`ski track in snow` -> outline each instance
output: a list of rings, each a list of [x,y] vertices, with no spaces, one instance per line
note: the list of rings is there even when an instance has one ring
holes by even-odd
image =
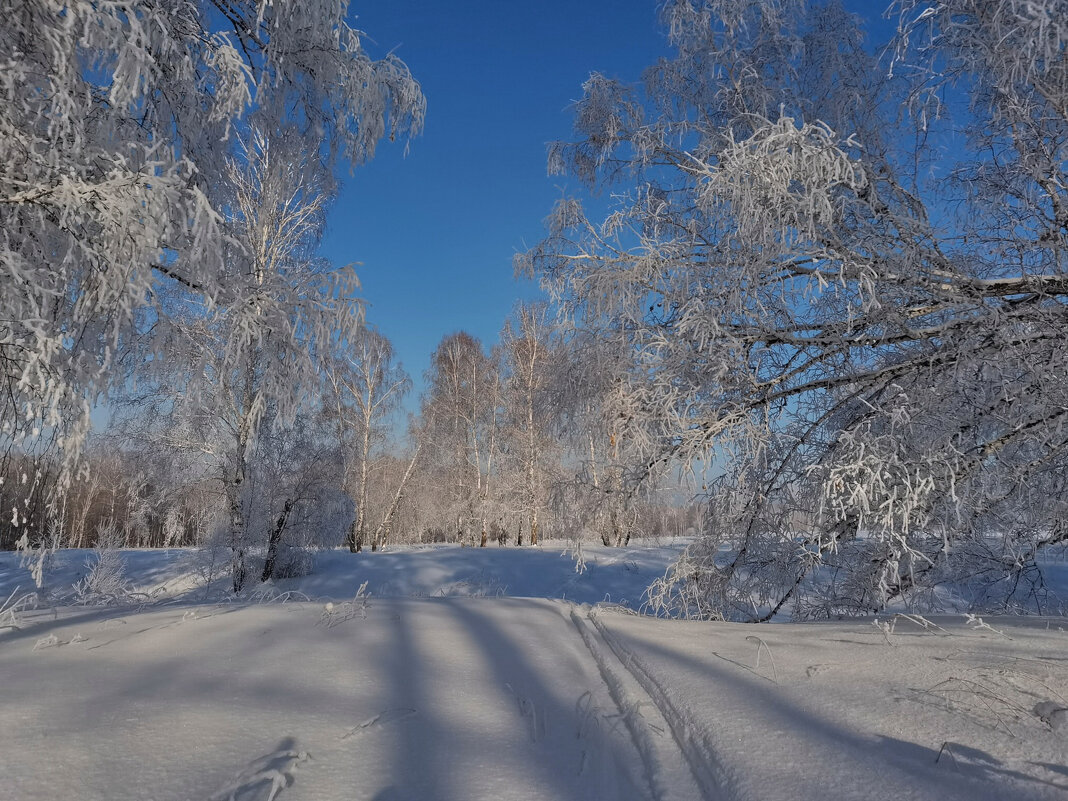
[[[713,794],[711,786],[702,786],[700,778],[703,772],[688,753],[677,733],[678,727],[670,722],[673,707],[663,699],[656,699],[644,689],[640,677],[610,642],[604,629],[588,611],[573,607],[570,612],[571,620],[593,658],[624,723],[642,760],[644,778],[655,801],[681,801],[701,797],[708,799],[725,797],[720,793]]]
[[[406,801],[781,801],[840,799],[910,801],[1062,798],[1068,791],[1068,666],[1063,619],[1000,620],[992,630],[945,618],[935,632],[902,625],[888,638],[868,622],[756,627],[664,621],[624,614],[616,607],[537,598],[406,598],[366,596],[339,605],[291,601],[317,593],[348,599],[372,566],[380,579],[404,560],[378,560],[329,560],[330,572],[295,582],[276,602],[108,607],[62,607],[21,612],[17,627],[0,630],[0,753],[5,764],[0,801]],[[413,593],[464,577],[464,557],[524,592],[578,590],[592,599],[608,586],[629,595],[662,555],[600,551],[589,573],[570,577],[556,556],[534,552],[473,554],[446,550],[411,554],[419,574],[403,578]]]
[[[666,723],[675,744],[703,798],[726,801],[738,798],[726,773],[721,769],[714,748],[704,735],[702,729],[685,711],[672,702],[665,690],[632,652],[623,646],[612,634],[596,612],[586,616],[620,663],[642,689]]]

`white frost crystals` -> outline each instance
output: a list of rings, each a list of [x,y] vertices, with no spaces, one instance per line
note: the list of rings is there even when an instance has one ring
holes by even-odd
[[[5,54],[0,74],[0,379],[5,400],[0,410],[0,447],[6,455],[60,450],[70,468],[88,431],[90,411],[116,377],[118,355],[153,353],[160,348],[170,310],[160,296],[182,292],[209,317],[228,296],[226,256],[242,245],[226,232],[226,162],[236,135],[254,115],[257,126],[271,131],[298,117],[324,140],[319,155],[331,166],[342,153],[355,165],[371,157],[380,138],[418,132],[425,106],[419,86],[396,56],[373,61],[361,47],[361,34],[349,26],[345,0],[320,3],[184,0],[162,3],[59,3],[48,0],[0,1],[0,53]],[[167,352],[168,360],[183,359],[185,354]]]
[[[549,220],[549,237],[519,261],[563,303],[563,317],[585,336],[621,343],[627,358],[617,377],[628,412],[616,422],[632,453],[631,488],[667,464],[710,466],[707,536],[654,591],[653,605],[686,615],[762,621],[782,612],[809,619],[878,611],[896,602],[938,609],[947,589],[974,609],[1056,609],[1035,566],[1037,551],[1066,542],[1068,503],[1068,327],[1064,318],[1068,268],[1068,1],[904,0],[893,7],[900,29],[884,60],[866,42],[858,20],[835,3],[674,1],[662,9],[676,54],[646,71],[643,92],[594,75],[576,106],[575,141],[552,146],[549,166],[611,191],[616,204],[604,221],[588,219],[577,201],[563,200]]]

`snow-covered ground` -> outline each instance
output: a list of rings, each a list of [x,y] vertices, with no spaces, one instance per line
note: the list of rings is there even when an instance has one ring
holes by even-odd
[[[674,561],[688,540],[681,539],[654,546],[643,545],[627,548],[608,548],[598,545],[583,545],[581,570],[576,569],[576,553],[563,544],[553,543],[537,548],[466,548],[450,545],[392,548],[386,552],[352,554],[345,550],[325,550],[314,553],[312,573],[297,579],[276,580],[256,594],[270,596],[288,592],[295,598],[325,601],[350,599],[363,581],[367,583],[367,592],[376,597],[434,597],[479,596],[556,598],[582,603],[616,603],[639,609],[645,588]],[[216,554],[192,549],[121,550],[129,590],[145,600],[199,602],[224,598],[230,588],[228,550],[220,548]],[[92,550],[69,549],[54,554],[45,575],[45,595],[54,603],[66,605],[78,602],[76,585],[85,578],[97,554]],[[0,595],[34,589],[30,570],[21,567],[18,553],[0,551]],[[257,575],[263,561],[253,564]]]
[[[0,634],[0,800],[250,801],[596,799],[1051,799],[1068,797],[1068,710],[1068,620],[1056,618],[920,619],[756,626],[659,620],[626,613],[620,606],[589,605],[606,597],[639,606],[641,589],[668,563],[675,546],[650,549],[588,549],[582,575],[556,550],[435,548],[372,554],[323,553],[311,575],[281,582],[254,602],[220,602],[200,563],[189,552],[124,552],[131,585],[142,603],[107,607],[76,605],[61,590],[85,573],[86,552],[59,554],[48,579],[55,607],[21,611]],[[26,576],[10,553],[0,556],[0,603]],[[363,581],[370,595],[353,598]]]

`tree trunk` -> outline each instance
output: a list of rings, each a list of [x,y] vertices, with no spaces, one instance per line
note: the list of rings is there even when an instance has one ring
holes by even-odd
[[[364,413],[362,440],[362,445],[360,457],[360,481],[356,519],[354,523],[355,530],[353,536],[356,552],[361,552],[366,535],[366,512],[368,492],[368,465],[370,454],[370,432],[372,409],[370,398],[366,398],[363,405]]]
[[[521,516],[518,523],[518,528],[516,544],[520,548],[523,544],[523,522]]]
[[[250,358],[246,364],[236,445],[231,472],[226,481],[230,516],[230,527],[229,536],[231,551],[231,568],[233,593],[240,593],[244,586],[247,575],[246,552],[244,539],[246,523],[243,513],[242,488],[246,475],[248,447],[253,437],[251,415],[255,397],[254,387],[255,379],[255,369],[254,358]]]
[[[283,510],[269,536],[267,555],[261,577],[261,582],[266,582],[273,576],[277,559],[278,549],[288,518],[294,503],[292,499],[286,499]]]
[[[230,517],[229,524],[229,542],[231,550],[231,563],[232,589],[235,594],[240,593],[243,588],[247,575],[247,571],[243,535],[244,523],[240,492],[241,476],[235,476],[228,484],[227,491]]]
[[[532,346],[531,351],[531,362],[529,368],[527,388],[527,422],[528,444],[527,467],[527,490],[531,516],[530,525],[530,541],[532,546],[537,546],[538,540],[537,503],[538,505],[536,476],[537,466],[537,454],[534,413],[534,365],[533,361],[536,351]]]
[[[615,547],[621,547],[623,536],[623,528],[620,522],[619,517],[615,510],[611,514],[611,520],[612,528],[611,532]]]
[[[241,441],[243,435],[239,441],[239,448],[235,458],[233,468],[226,483],[229,517],[229,543],[231,551],[231,563],[232,589],[235,594],[240,593],[247,577],[247,570],[244,537],[245,524],[241,492],[245,474],[244,445]]]

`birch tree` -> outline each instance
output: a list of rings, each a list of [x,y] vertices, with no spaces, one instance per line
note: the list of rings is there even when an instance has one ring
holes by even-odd
[[[258,577],[260,581],[304,575],[311,570],[311,548],[326,545],[333,548],[340,540],[351,508],[339,479],[337,447],[329,421],[317,404],[309,404],[289,425],[268,427],[257,438],[254,454],[255,466],[249,477],[249,531],[262,533],[257,542],[264,546],[264,563]]]
[[[354,503],[356,512],[347,536],[347,544],[352,552],[361,552],[370,532],[371,550],[376,551],[382,546],[401,497],[418,461],[420,450],[418,446],[396,486],[388,486],[385,455],[381,453],[382,444],[390,439],[390,419],[411,388],[411,380],[400,365],[396,363],[392,345],[384,335],[371,327],[361,327],[351,339],[344,342],[338,354],[329,362],[326,375],[332,390],[332,408],[342,460],[344,484]]]
[[[644,91],[592,75],[576,108],[576,140],[551,148],[550,169],[578,176],[592,186],[613,185],[619,203],[605,221],[590,220],[573,199],[558,204],[547,240],[526,258],[579,326],[626,336],[636,413],[630,435],[640,447],[639,470],[671,460],[712,462],[718,472],[710,532],[657,588],[656,599],[677,613],[763,620],[785,611],[813,617],[879,610],[897,599],[936,607],[938,586],[954,587],[964,605],[1004,608],[1043,603],[1036,553],[1066,539],[1065,347],[1068,252],[1068,5],[1062,0],[902,0],[893,6],[898,35],[880,59],[866,43],[858,21],[835,3],[674,0],[662,10],[675,53],[646,72]]]
[[[547,505],[552,468],[559,463],[560,450],[554,437],[553,404],[550,396],[555,344],[552,340],[553,323],[546,304],[518,304],[514,313],[514,322],[507,323],[501,335],[502,351],[505,364],[504,393],[504,410],[510,470],[513,474],[517,498],[516,508],[525,519],[530,545],[538,545],[542,513]],[[522,545],[522,525],[516,543]]]
[[[250,496],[245,490],[251,468],[250,459],[262,430],[290,425],[318,393],[310,391],[321,386],[320,368],[336,342],[355,338],[362,322],[362,307],[357,295],[358,283],[351,267],[337,267],[316,256],[330,197],[315,143],[288,127],[268,134],[254,128],[242,153],[228,164],[227,179],[232,193],[227,224],[236,241],[226,256],[226,294],[219,297],[212,313],[207,315],[195,300],[184,311],[184,321],[175,310],[173,349],[192,355],[193,368],[186,382],[177,385],[183,396],[173,400],[176,410],[200,421],[199,437],[213,454],[227,503],[234,592],[241,591],[247,574],[246,553],[255,536],[248,528]]]
[[[485,353],[478,339],[464,331],[445,336],[432,356],[422,414],[425,422],[423,432],[433,453],[428,469],[436,471],[442,490],[443,512],[456,521],[457,538],[464,542],[468,532],[477,527],[480,547],[487,545],[493,487],[499,467],[499,414],[501,399],[501,378],[498,364]]]
[[[362,34],[350,26],[346,0],[317,3],[189,0],[161,3],[138,0],[125,4],[0,1],[0,59],[0,372],[4,401],[0,409],[0,443],[7,452],[58,449],[70,466],[88,429],[90,410],[110,384],[116,353],[131,346],[159,352],[169,310],[159,294],[178,287],[200,302],[206,315],[229,307],[225,257],[234,247],[226,225],[225,166],[237,134],[255,112],[260,130],[276,130],[288,119],[313,136],[328,170],[342,157],[356,165],[370,158],[382,137],[407,136],[420,128],[425,105],[418,85],[397,57],[374,60],[364,51]]]

